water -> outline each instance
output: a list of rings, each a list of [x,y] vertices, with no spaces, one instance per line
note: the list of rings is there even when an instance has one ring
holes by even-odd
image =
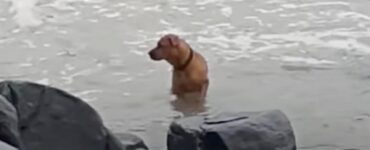
[[[56,0],[52,1],[40,0],[9,0],[0,2],[0,59],[1,79],[17,79],[28,80],[59,87],[84,99],[97,109],[104,119],[106,125],[117,132],[131,132],[141,136],[153,150],[164,149],[167,127],[171,120],[182,115],[170,102],[174,98],[169,95],[170,81],[170,66],[163,62],[152,62],[146,53],[153,47],[160,36],[169,32],[175,33],[186,39],[194,48],[205,56],[209,64],[211,80],[207,105],[211,111],[233,110],[256,111],[271,109],[281,109],[288,115],[294,128],[300,150],[338,150],[351,149],[368,150],[370,135],[370,89],[369,85],[370,79],[370,14],[369,9],[370,1],[364,0],[304,0],[268,0],[264,1],[250,0],[191,0],[187,1],[173,0],[153,0],[149,1],[135,0],[120,1],[116,0]]]

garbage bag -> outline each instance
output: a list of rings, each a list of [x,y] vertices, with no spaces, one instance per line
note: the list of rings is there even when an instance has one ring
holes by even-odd
[[[18,119],[16,110],[13,106],[13,105],[8,102],[4,97],[0,95],[0,145],[1,143],[0,149],[7,149],[4,147],[16,147],[16,148],[20,147],[21,143],[20,142],[20,137],[18,129]]]
[[[20,140],[26,150],[126,150],[126,147],[105,127],[101,118],[95,110],[82,100],[62,90],[48,86],[42,85],[36,83],[20,81],[4,81],[0,83],[0,95],[3,95],[14,107],[17,112]],[[5,141],[13,146],[17,146],[17,135],[9,137],[9,141]],[[147,149],[145,145],[141,148]],[[16,130],[12,130],[11,131],[16,132]],[[12,126],[17,126],[13,124]]]
[[[181,119],[173,122],[170,126],[167,139],[168,150],[296,150],[296,146],[295,137],[290,122],[282,112],[278,110],[268,110],[270,111],[252,112],[224,112],[217,115],[209,116],[195,116]]]

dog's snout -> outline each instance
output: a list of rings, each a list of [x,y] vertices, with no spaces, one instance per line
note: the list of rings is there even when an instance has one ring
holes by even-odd
[[[159,51],[160,50],[154,49],[150,51],[149,52],[148,54],[152,60],[161,60],[161,59]]]
[[[155,54],[153,53],[155,53],[154,50],[150,50],[152,51],[149,51],[148,55],[149,55],[151,59],[153,59]]]

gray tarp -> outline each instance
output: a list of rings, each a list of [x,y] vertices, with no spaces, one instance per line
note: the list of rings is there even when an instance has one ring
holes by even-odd
[[[215,116],[199,116],[184,118],[172,123],[168,134],[167,143],[169,150],[296,150],[296,146],[295,137],[293,133],[293,130],[287,117],[280,111],[272,110],[273,111],[255,112],[227,113],[221,113]]]
[[[18,142],[21,141],[25,150],[122,150],[131,149],[132,145],[124,145],[106,128],[97,112],[86,103],[78,98],[58,89],[29,82],[4,81],[0,83],[0,94],[4,96],[14,107],[17,112],[18,122],[18,126],[14,124],[14,117],[11,113],[7,116],[10,119],[0,120],[1,127],[7,125],[6,129],[0,128],[0,140],[15,147],[20,148]],[[147,149],[143,142],[137,147]],[[0,107],[10,107],[6,104],[0,103]],[[18,141],[18,133],[17,128],[19,128],[20,137]]]

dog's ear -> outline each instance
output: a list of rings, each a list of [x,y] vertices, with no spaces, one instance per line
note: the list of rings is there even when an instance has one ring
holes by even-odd
[[[180,42],[180,40],[178,36],[173,34],[169,34],[168,37],[169,43],[170,41],[171,46],[178,46]]]

